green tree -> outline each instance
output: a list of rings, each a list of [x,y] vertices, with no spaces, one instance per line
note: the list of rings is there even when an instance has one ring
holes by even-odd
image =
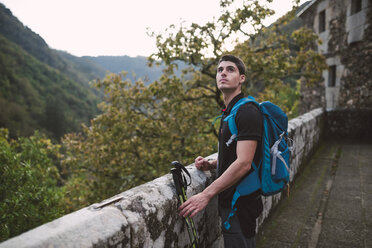
[[[258,100],[269,100],[279,105],[292,117],[298,113],[293,109],[298,103],[298,80],[301,79],[311,83],[320,79],[321,72],[325,67],[324,58],[309,48],[319,39],[310,29],[301,28],[293,33],[284,32],[283,27],[293,20],[298,6],[295,4],[292,10],[268,28],[263,25],[263,20],[275,13],[264,5],[273,1],[256,1],[248,0],[234,1],[220,0],[223,14],[217,19],[204,25],[193,24],[189,27],[171,25],[164,33],[156,34],[151,34],[156,40],[158,51],[150,57],[149,64],[153,65],[157,61],[162,61],[169,66],[168,71],[172,72],[178,61],[183,61],[191,66],[190,70],[200,71],[200,77],[195,78],[194,83],[190,84],[190,88],[201,88],[208,89],[208,93],[205,97],[215,100],[220,107],[224,106],[221,97],[221,93],[217,90],[215,82],[215,66],[222,55],[228,53],[232,53],[242,58],[247,66],[247,75],[245,93],[258,97]],[[234,49],[229,52],[224,48],[230,43],[234,41],[233,37],[244,37],[245,42],[238,42]]]
[[[60,147],[52,144],[50,140],[45,138],[37,132],[32,137],[8,141],[8,130],[4,129],[0,129],[0,242],[61,216],[64,212],[64,207],[60,201],[62,198],[62,192],[58,185],[60,181],[58,170],[55,165]]]
[[[73,209],[98,201],[169,172],[171,161],[178,160],[186,164],[191,162],[197,154],[209,154],[215,149],[215,141],[211,132],[211,126],[208,120],[213,117],[204,113],[205,109],[216,109],[216,105],[209,105],[211,102],[200,96],[206,92],[200,91],[191,93],[185,91],[183,80],[175,77],[170,78],[163,75],[159,82],[155,82],[146,87],[142,81],[138,81],[134,84],[128,81],[123,80],[123,75],[111,74],[103,81],[98,82],[97,86],[103,88],[106,96],[105,101],[100,106],[103,113],[91,121],[91,126],[83,126],[83,134],[68,134],[63,141],[67,151],[63,161],[64,167],[72,177],[70,181],[66,186],[66,201],[70,203]],[[77,195],[73,189],[76,183],[81,191]],[[189,101],[184,99],[193,96]]]

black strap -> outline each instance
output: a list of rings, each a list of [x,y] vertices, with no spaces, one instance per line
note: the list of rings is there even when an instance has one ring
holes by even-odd
[[[189,185],[191,184],[191,176],[187,169],[186,169],[184,165],[177,161],[173,161],[171,166],[175,167],[171,169],[172,174],[176,174],[177,176],[177,180],[182,187],[186,190]],[[185,174],[188,176],[189,180],[189,183],[188,180],[186,178]]]
[[[191,176],[187,169],[180,163],[177,161],[173,161],[172,164],[173,168],[171,170],[172,175],[176,190],[177,195],[181,205],[183,203],[187,200],[186,190],[187,188],[191,183]],[[190,241],[192,245],[191,247],[196,248],[200,247],[198,242],[198,238],[195,226],[193,221],[190,217],[186,217],[185,219],[189,235]],[[187,180],[185,174],[189,177],[189,183]]]

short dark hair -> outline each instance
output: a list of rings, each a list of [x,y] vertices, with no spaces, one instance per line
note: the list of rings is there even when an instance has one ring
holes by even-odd
[[[219,64],[223,61],[229,61],[234,63],[237,67],[239,71],[240,75],[245,75],[246,68],[244,62],[239,58],[233,55],[229,55],[231,54],[227,55],[223,55],[220,59],[218,63]]]

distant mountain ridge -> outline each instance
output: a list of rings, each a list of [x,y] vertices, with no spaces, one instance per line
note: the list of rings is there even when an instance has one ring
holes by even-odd
[[[100,66],[104,69],[109,72],[116,73],[120,73],[124,71],[128,72],[127,76],[130,80],[134,81],[140,78],[147,84],[159,79],[163,73],[164,66],[159,67],[155,66],[151,67],[147,66],[147,57],[141,56],[134,57],[126,56],[100,56],[96,57],[88,56],[83,56],[82,59],[92,62]]]
[[[1,7],[0,26],[0,31],[6,38],[22,47],[26,51],[41,61],[56,69],[66,74],[78,82],[85,83],[98,78],[102,78],[108,73],[119,73],[124,71],[128,72],[128,78],[134,80],[133,74],[149,83],[158,79],[162,74],[164,67],[159,67],[155,66],[151,68],[147,66],[147,58],[143,56],[132,57],[126,56],[100,56],[96,57],[88,56],[78,57],[62,51],[51,49],[41,37],[30,29],[22,24],[17,18],[13,16],[10,10],[0,3]]]
[[[0,2],[0,127],[8,128],[12,137],[31,135],[34,130],[40,130],[57,139],[65,133],[79,130],[81,123],[87,123],[99,112],[97,105],[103,94],[90,86],[88,82],[98,79],[103,79],[108,72],[118,73],[124,71],[128,72],[127,78],[133,81],[140,78],[147,84],[157,80],[162,74],[163,67],[147,67],[147,57],[137,57],[121,56],[77,57],[63,51],[51,49],[41,37],[19,21],[4,5]]]

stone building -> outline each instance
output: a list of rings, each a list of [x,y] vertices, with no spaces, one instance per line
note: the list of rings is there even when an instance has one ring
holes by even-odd
[[[372,107],[372,4],[372,0],[312,0],[298,15],[304,22],[304,24],[318,34],[323,43],[317,46],[317,50],[324,55],[329,68],[323,72],[323,81],[316,85],[311,86],[301,85],[301,101],[300,112],[304,113],[316,107],[325,107],[326,110],[343,109],[364,109]]]

